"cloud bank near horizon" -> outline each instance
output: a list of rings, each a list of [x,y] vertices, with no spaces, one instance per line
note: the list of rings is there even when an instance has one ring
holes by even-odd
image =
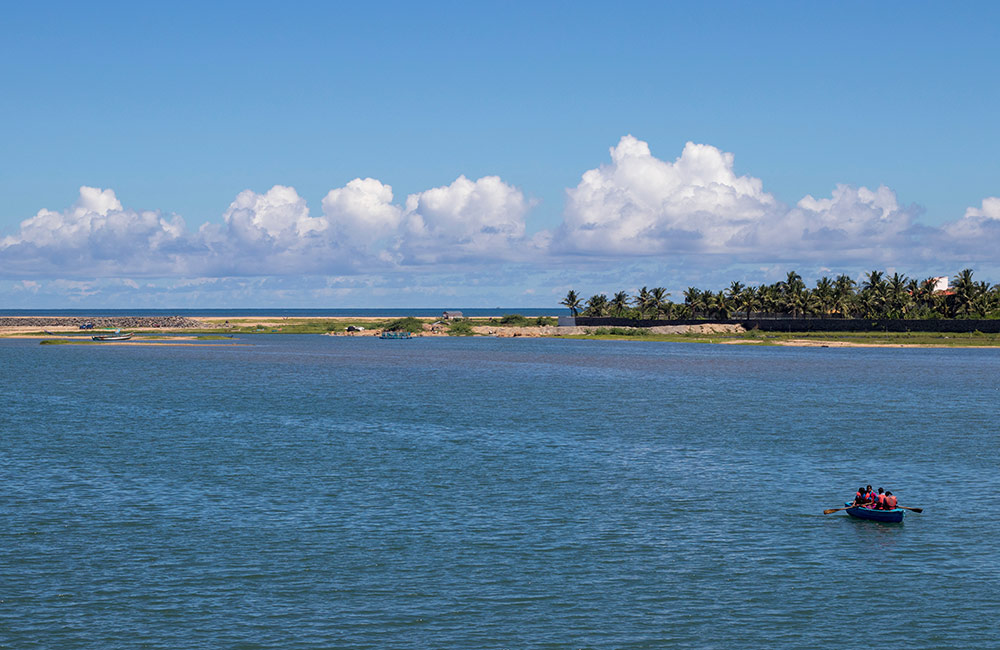
[[[149,278],[192,279],[315,276],[354,277],[457,273],[451,281],[462,282],[477,273],[494,276],[505,264],[554,272],[577,263],[612,266],[642,261],[674,274],[702,259],[717,265],[781,265],[826,268],[842,266],[922,268],[995,265],[1000,243],[1000,197],[987,197],[956,219],[937,227],[920,223],[919,205],[901,205],[894,191],[884,185],[874,189],[836,184],[828,197],[806,196],[790,207],[765,190],[761,179],[734,172],[734,156],[711,145],[688,143],[673,162],[654,157],[647,143],[627,134],[610,151],[610,161],[584,172],[577,186],[567,189],[562,221],[554,228],[531,231],[529,218],[536,203],[516,187],[493,175],[473,180],[461,176],[448,185],[427,189],[397,200],[391,186],[373,178],[355,179],[328,192],[315,212],[293,187],[277,185],[264,193],[243,190],[221,215],[221,221],[190,228],[181,216],[123,206],[111,189],[82,187],[77,202],[62,211],[44,209],[21,223],[17,232],[0,237],[0,278],[25,283],[81,277],[112,279]]]

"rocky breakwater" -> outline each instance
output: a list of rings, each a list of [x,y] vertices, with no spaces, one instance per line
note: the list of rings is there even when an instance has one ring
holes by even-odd
[[[95,329],[119,328],[124,329],[186,329],[200,327],[206,327],[204,323],[194,319],[178,316],[125,316],[103,317],[68,316],[0,316],[0,328],[8,329],[43,328],[74,328],[78,329],[83,325],[92,324]]]

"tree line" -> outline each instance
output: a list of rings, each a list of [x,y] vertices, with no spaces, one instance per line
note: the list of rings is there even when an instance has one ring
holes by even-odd
[[[646,320],[661,319],[721,319],[761,317],[804,317],[898,319],[1000,318],[1000,286],[973,280],[973,270],[965,269],[957,274],[946,291],[935,291],[936,277],[920,281],[895,272],[891,277],[880,271],[870,271],[860,283],[846,275],[819,278],[814,287],[808,287],[799,274],[792,270],[783,281],[751,287],[735,280],[727,289],[715,291],[689,287],[683,293],[683,302],[672,302],[665,288],[642,289],[633,297],[623,290],[609,298],[604,294],[596,294],[585,300],[572,289],[560,303],[569,308],[574,316],[611,317]]]

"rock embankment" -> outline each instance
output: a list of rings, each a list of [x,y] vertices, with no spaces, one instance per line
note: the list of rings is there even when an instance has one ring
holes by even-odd
[[[24,317],[8,316],[0,316],[0,328],[41,328],[70,327],[77,328],[87,323],[92,323],[95,329],[120,328],[135,329],[182,329],[200,327],[205,327],[199,320],[178,316],[124,316],[102,317],[64,316],[28,316]]]

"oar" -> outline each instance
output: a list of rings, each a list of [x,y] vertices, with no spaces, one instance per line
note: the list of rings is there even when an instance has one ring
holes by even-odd
[[[829,514],[852,508],[857,506],[857,504],[853,504],[845,507],[827,509],[823,511],[823,514]]]
[[[897,505],[896,507],[901,509],[910,510],[918,513],[922,513],[924,509],[915,507],[909,507]]]

